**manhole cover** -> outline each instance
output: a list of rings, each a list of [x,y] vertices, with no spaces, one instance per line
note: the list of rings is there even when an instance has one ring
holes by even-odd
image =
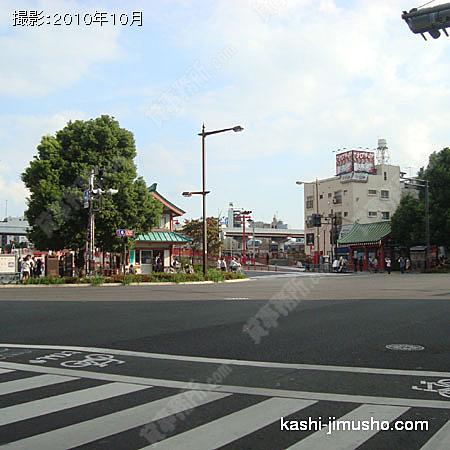
[[[426,348],[420,345],[406,344],[388,344],[390,345],[386,345],[386,348],[390,350],[401,351],[421,351],[425,349]]]

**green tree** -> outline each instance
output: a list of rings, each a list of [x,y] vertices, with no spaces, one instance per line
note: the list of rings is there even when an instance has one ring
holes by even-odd
[[[444,245],[450,248],[450,148],[447,147],[440,151],[430,155],[428,166],[425,170],[422,170],[420,176],[429,181],[430,217],[431,243],[434,244]]]
[[[207,217],[207,244],[208,254],[212,256],[218,254],[222,244],[220,237],[220,231],[218,219],[214,217]],[[203,236],[203,220],[194,219],[186,222],[185,223],[182,230],[184,234],[192,238],[193,240],[191,244],[196,251],[202,248]]]
[[[392,232],[392,237],[395,243],[402,246],[409,247],[419,244],[425,244],[425,231],[424,208],[423,202],[410,195],[408,195],[402,198],[398,207],[391,220]]]
[[[138,177],[134,161],[136,150],[133,134],[129,131],[120,127],[118,122],[112,117],[104,115],[92,120],[70,122],[53,136],[44,136],[37,148],[38,152],[22,175],[22,179],[29,190],[28,207],[25,214],[30,224],[29,238],[38,248],[55,250],[65,248],[83,250],[85,245],[88,216],[87,209],[83,209],[83,192],[88,186],[89,173],[95,166],[103,170],[103,176],[97,178],[97,186],[104,190],[111,188],[118,189],[119,193],[113,196],[103,195],[95,202],[96,216],[96,245],[106,251],[116,251],[120,249],[121,242],[115,235],[116,228],[129,228],[139,233],[148,231],[159,222],[161,207],[151,196],[142,177]]]

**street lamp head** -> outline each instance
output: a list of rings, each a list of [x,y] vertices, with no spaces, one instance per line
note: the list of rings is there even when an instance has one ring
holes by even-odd
[[[301,185],[305,183],[302,181],[296,181],[297,186],[298,185]]]
[[[187,191],[184,191],[182,194],[182,196],[187,197],[191,197],[192,195],[192,193]]]
[[[233,126],[233,131],[236,132],[240,132],[244,130],[244,128],[240,126],[235,126],[234,128]]]

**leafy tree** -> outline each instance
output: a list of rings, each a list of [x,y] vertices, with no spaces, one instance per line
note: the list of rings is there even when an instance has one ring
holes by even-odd
[[[207,217],[207,244],[208,254],[217,256],[222,245],[222,242],[220,238],[220,231],[218,219],[214,217]],[[194,219],[186,222],[185,223],[182,230],[184,234],[192,238],[193,240],[191,244],[195,250],[199,250],[202,248],[203,238],[203,221],[198,219]]]
[[[439,152],[435,152],[430,155],[428,166],[419,170],[418,178],[429,180],[430,226],[430,243],[450,247],[450,148],[445,148]],[[402,199],[399,206],[392,219],[392,234],[395,242],[401,245],[409,246],[426,243],[425,232],[425,190],[421,188],[419,192],[419,199],[417,200],[409,196]]]
[[[398,207],[391,220],[392,232],[392,237],[395,243],[407,247],[425,243],[425,231],[424,208],[423,202],[410,195],[408,195],[402,198]]]
[[[430,155],[429,162],[427,168],[421,171],[421,176],[429,181],[430,217],[431,243],[444,245],[450,248],[450,148],[447,147],[439,152],[435,152]]]
[[[138,177],[134,161],[136,150],[133,134],[129,131],[120,127],[118,122],[112,117],[104,115],[95,119],[85,121],[79,120],[70,122],[53,136],[44,136],[37,148],[38,152],[22,175],[22,179],[29,190],[28,207],[25,214],[30,224],[29,238],[38,248],[55,250],[66,248],[84,250],[87,232],[88,212],[83,206],[83,191],[88,188],[89,175],[93,167],[101,168],[104,173],[96,178],[98,187],[104,190],[111,188],[118,189],[119,193],[113,196],[105,194],[93,203],[96,210],[96,245],[106,251],[115,251],[120,249],[121,242],[115,235],[116,228],[130,228],[138,233],[148,231],[159,222],[161,207],[151,196],[142,177]]]

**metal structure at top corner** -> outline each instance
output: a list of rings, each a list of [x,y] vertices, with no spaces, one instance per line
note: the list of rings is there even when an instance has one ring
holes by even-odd
[[[412,32],[417,34],[421,34],[426,41],[426,37],[424,33],[428,33],[435,39],[439,38],[441,34],[440,30],[442,30],[446,36],[449,36],[446,28],[450,27],[450,3],[446,3],[437,6],[419,9],[415,8],[408,12],[404,11],[402,15],[402,19],[405,20]]]

